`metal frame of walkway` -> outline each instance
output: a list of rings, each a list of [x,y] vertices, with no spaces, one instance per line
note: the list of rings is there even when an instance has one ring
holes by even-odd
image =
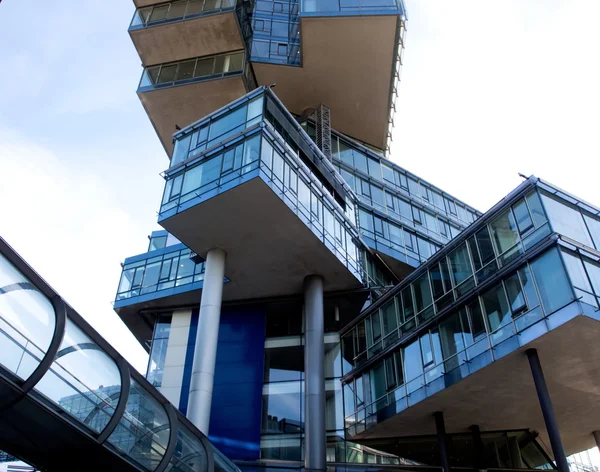
[[[206,437],[173,406],[66,302],[0,237],[0,448],[42,470],[103,471],[186,472],[238,472],[238,468],[213,446]]]

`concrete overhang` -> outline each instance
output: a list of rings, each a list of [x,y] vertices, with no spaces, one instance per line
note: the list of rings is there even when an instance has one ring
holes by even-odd
[[[198,57],[218,54],[243,49],[244,43],[235,11],[229,11],[201,16],[185,20],[139,28],[129,30],[129,34],[144,65],[146,66]]]
[[[469,425],[478,424],[483,431],[530,429],[539,432],[543,443],[550,444],[525,350],[529,348],[537,348],[556,415],[561,436],[567,455],[591,448],[595,445],[591,432],[600,429],[600,364],[600,322],[584,315],[580,315],[515,351],[386,420],[352,437],[353,441],[374,445],[373,439],[435,434],[434,412],[443,411],[447,432],[452,433],[468,432]]]
[[[170,158],[173,150],[173,134],[177,131],[175,127],[177,124],[181,129],[242,96],[247,92],[243,75],[234,76],[145,91],[138,91],[138,95],[154,127],[165,150]]]
[[[227,252],[225,275],[231,280],[224,285],[223,301],[251,299],[302,294],[304,277],[311,274],[318,274],[324,277],[324,291],[342,291],[362,288],[362,283],[260,177],[256,176],[248,181],[161,221],[164,228],[204,258],[211,247],[220,247]]]
[[[289,111],[302,116],[305,111],[323,103],[331,108],[331,124],[332,128],[381,149],[385,148],[387,139],[390,93],[397,41],[396,37],[399,17],[395,15],[382,16],[310,17],[301,18],[301,35],[302,67],[253,62],[254,70],[259,84],[277,84],[276,93]]]

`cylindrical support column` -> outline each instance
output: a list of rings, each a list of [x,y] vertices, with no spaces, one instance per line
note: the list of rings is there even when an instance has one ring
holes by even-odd
[[[213,248],[208,251],[205,266],[205,272],[201,297],[199,316],[190,385],[187,413],[188,419],[201,431],[208,436],[217,348],[224,277],[226,252],[221,249]]]
[[[473,442],[474,450],[474,466],[479,470],[486,469],[485,465],[484,448],[483,442],[481,437],[481,433],[479,425],[472,425],[468,428],[471,430]]]
[[[305,470],[326,470],[326,439],[324,361],[324,314],[323,291],[323,278],[317,275],[309,275],[304,282],[305,334],[305,416]]]
[[[596,445],[600,452],[600,431],[594,431],[593,434],[595,441]]]
[[[438,411],[434,413],[438,442],[440,453],[442,472],[450,472],[450,468],[448,454],[448,442],[443,414],[443,413]]]
[[[536,349],[527,349],[527,354],[538,397],[551,445],[557,467],[559,472],[569,472],[569,467],[560,435],[556,418],[537,351]]]

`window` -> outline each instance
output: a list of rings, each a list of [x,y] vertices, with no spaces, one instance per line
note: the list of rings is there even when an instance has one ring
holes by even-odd
[[[457,249],[448,255],[448,259],[449,261],[450,271],[452,275],[456,286],[457,286],[473,275],[471,265],[467,248],[465,244],[463,244]]]
[[[502,284],[501,284],[484,293],[481,298],[482,298],[483,303],[488,321],[488,324],[491,332],[507,324],[511,321],[511,315]]]
[[[584,214],[584,218],[585,222],[593,240],[596,249],[600,250],[600,221],[594,217],[586,214]]]
[[[369,158],[367,159],[368,163],[368,172],[370,176],[380,181],[382,180],[381,167],[381,166],[379,161],[374,159]]]
[[[580,257],[575,253],[571,253],[570,251],[562,250],[562,256],[572,283],[575,289],[575,293],[576,297],[581,299],[581,301],[592,305],[596,305],[596,300],[594,295],[582,261]]]
[[[553,229],[554,231],[591,247],[593,246],[582,215],[578,209],[567,205],[555,198],[545,193],[542,193],[542,201]]]
[[[519,236],[512,212],[509,208],[493,222],[490,225],[496,246],[500,255],[515,245],[519,240]]]
[[[478,299],[472,303],[468,305],[468,309],[470,320],[471,327],[471,331],[473,338],[473,343],[485,336],[486,332],[485,325],[483,319],[481,308]]]
[[[414,309],[411,288],[410,286],[405,288],[402,292],[402,300],[403,316],[404,320],[407,320],[413,317],[415,313]]]
[[[165,247],[166,247],[167,237],[166,235],[164,236],[151,237],[149,246],[148,250],[149,252],[154,250],[161,249]]]
[[[533,221],[529,213],[525,200],[522,200],[513,206],[513,210],[517,226],[521,235],[533,228]]]
[[[532,262],[531,266],[540,295],[541,301],[546,314],[550,314],[569,303],[573,298],[572,292],[557,249],[554,248],[549,251]]]
[[[508,302],[514,318],[515,317],[527,310],[527,307],[523,293],[518,274],[516,274],[504,281],[505,285],[506,291],[508,298]]]
[[[432,303],[432,296],[429,281],[428,273],[426,273],[420,277],[412,284],[414,289],[415,294],[415,298],[417,313],[421,311]]]
[[[396,330],[398,325],[396,316],[395,299],[394,299],[383,308],[382,307],[383,327],[383,332],[385,336]]]
[[[396,370],[394,356],[392,356],[384,360],[386,379],[386,388],[388,391],[391,390],[397,386]]]

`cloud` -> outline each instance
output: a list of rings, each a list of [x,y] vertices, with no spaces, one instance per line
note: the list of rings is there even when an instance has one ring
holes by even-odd
[[[70,304],[140,371],[145,372],[147,355],[112,309],[111,302],[114,298],[120,274],[120,266],[115,254],[138,252],[140,231],[115,199],[109,183],[92,174],[65,166],[51,150],[43,147],[15,132],[0,129],[0,166],[2,173],[0,188],[0,199],[3,203],[3,214],[0,223],[0,233],[58,292]]]
[[[600,124],[600,92],[597,84],[600,80],[600,62],[591,60],[596,54],[596,27],[593,20],[600,14],[600,2],[560,0],[508,0],[501,4],[469,0],[454,2],[427,0],[409,0],[407,40],[393,146],[391,156],[396,162],[481,210],[486,210],[520,182],[517,173],[535,174],[592,202],[600,203],[600,192],[594,178],[599,169],[600,143],[596,137]]]

